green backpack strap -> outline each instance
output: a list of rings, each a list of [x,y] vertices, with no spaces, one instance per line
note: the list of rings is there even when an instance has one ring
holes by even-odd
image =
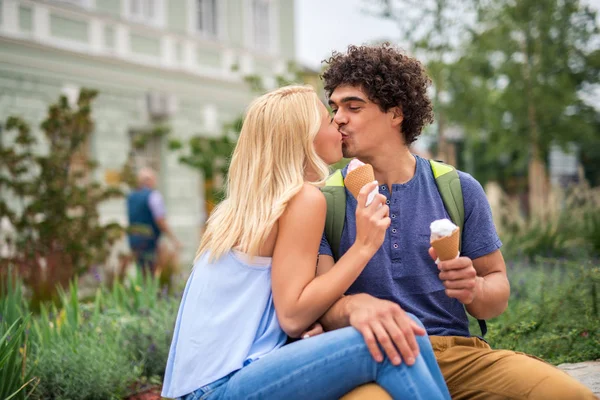
[[[339,252],[342,233],[345,221],[346,203],[346,195],[343,178],[341,170],[337,169],[326,181],[326,186],[321,189],[326,198],[327,206],[327,212],[325,224],[325,234],[333,252],[334,260],[338,260],[340,256]]]
[[[454,224],[460,227],[459,251],[462,247],[462,237],[464,229],[464,201],[458,173],[453,166],[434,160],[430,160],[431,166],[438,189],[446,209],[450,217]],[[487,326],[485,321],[477,319],[483,337],[487,332]]]
[[[445,208],[454,224],[459,226],[461,235],[459,242],[459,251],[462,246],[462,236],[464,225],[464,204],[461,185],[458,173],[455,168],[450,165],[434,160],[429,160],[439,192],[442,198]]]

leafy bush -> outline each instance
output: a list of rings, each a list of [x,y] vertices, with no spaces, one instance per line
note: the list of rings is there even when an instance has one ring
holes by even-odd
[[[117,283],[102,298],[103,308],[122,315],[129,315],[127,319],[122,321],[124,347],[130,351],[130,357],[142,366],[142,375],[148,378],[158,377],[162,379],[165,369],[180,298],[167,295],[166,288],[161,291],[158,279],[138,274],[135,279],[131,280],[124,285]]]
[[[140,368],[135,361],[130,359],[128,351],[123,351],[120,329],[106,321],[100,325],[85,324],[75,336],[57,336],[47,345],[37,351],[37,367],[40,383],[33,395],[36,399],[119,399],[125,396],[129,387],[140,377]]]
[[[164,374],[172,337],[173,328],[177,314],[179,302],[172,297],[161,302],[160,307],[141,311],[138,316],[125,326],[123,334],[125,346],[132,352],[132,358],[138,361],[143,366],[142,375],[149,378],[158,377],[162,380]]]
[[[100,288],[92,302],[80,304],[77,285],[71,284],[68,292],[60,291],[60,303],[41,307],[40,314],[34,321],[33,337],[36,343],[35,354],[40,382],[33,396],[40,399],[91,399],[120,398],[128,394],[141,382],[159,382],[164,373],[179,299],[167,296],[166,291],[162,293],[157,279],[138,274],[137,278],[122,283],[116,282],[112,288]]]
[[[39,316],[35,319],[33,333],[36,345],[34,350],[37,366],[37,372],[40,382],[33,395],[40,399],[101,399],[122,398],[127,392],[128,388],[139,378],[141,369],[136,361],[132,360],[128,351],[124,351],[121,320],[125,317],[101,309],[98,299],[93,303],[83,304],[79,302],[77,285],[71,282],[68,293],[59,289],[60,306],[53,303],[48,307],[42,305]]]
[[[44,142],[49,147],[46,154],[40,154],[37,138],[27,123],[19,117],[8,117],[5,138],[0,144],[0,192],[4,193],[0,198],[0,215],[8,219],[14,228],[14,233],[6,245],[13,250],[8,259],[0,259],[0,269],[9,264],[17,266],[23,279],[33,290],[34,303],[53,298],[57,284],[66,286],[71,279],[91,266],[105,260],[112,244],[123,232],[118,224],[103,226],[99,223],[98,205],[108,199],[122,195],[119,189],[102,187],[99,183],[91,181],[90,177],[96,163],[87,159],[85,144],[89,142],[93,129],[91,114],[91,104],[97,92],[83,89],[80,94],[76,107],[72,109],[65,96],[61,96],[58,102],[49,107],[47,117],[41,125]],[[75,162],[76,158],[84,160],[80,163]]]
[[[486,338],[494,348],[511,349],[521,351],[537,356],[554,364],[600,359],[600,323],[598,291],[600,287],[600,265],[591,261],[568,261],[544,260],[537,265],[525,264],[509,264],[509,278],[511,282],[511,296],[508,309],[499,317],[489,322],[489,332]]]
[[[531,263],[537,256],[546,257],[564,257],[574,259],[589,257],[600,258],[600,188],[591,188],[586,184],[574,185],[566,192],[556,191],[553,197],[553,206],[548,208],[552,210],[545,216],[527,219],[522,216],[517,205],[513,202],[505,200],[499,209],[495,210],[499,221],[499,230],[505,246],[503,252],[507,258],[515,258],[526,257]]]

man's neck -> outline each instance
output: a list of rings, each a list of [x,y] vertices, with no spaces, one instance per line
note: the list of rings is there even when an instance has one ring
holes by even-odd
[[[360,161],[371,164],[374,170],[375,178],[381,186],[384,184],[391,188],[393,184],[402,184],[411,180],[415,173],[416,167],[416,160],[410,151],[408,147],[403,145],[401,148],[390,146],[382,152],[373,157],[365,158]]]

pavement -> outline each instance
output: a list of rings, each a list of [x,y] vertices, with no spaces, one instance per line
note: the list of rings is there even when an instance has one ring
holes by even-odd
[[[600,360],[595,361],[591,361],[576,363],[566,363],[558,365],[559,368],[578,380],[591,389],[598,398],[600,398]]]

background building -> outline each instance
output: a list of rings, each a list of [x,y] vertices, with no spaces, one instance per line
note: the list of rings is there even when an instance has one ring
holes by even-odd
[[[179,163],[176,154],[168,150],[165,138],[155,138],[140,151],[131,145],[140,132],[159,124],[171,126],[171,136],[184,141],[195,134],[216,135],[221,132],[221,126],[239,116],[253,96],[243,76],[258,74],[268,79],[286,72],[288,62],[294,58],[294,0],[56,0],[52,1],[0,0],[0,122],[10,115],[20,115],[36,128],[46,115],[47,106],[63,94],[75,102],[81,87],[97,89],[100,93],[94,104],[95,133],[83,157],[90,156],[99,162],[95,179],[106,184],[118,184],[119,172],[132,152],[136,166],[149,165],[159,172],[161,191],[166,201],[169,222],[186,247],[181,262],[190,260],[198,242],[199,226],[205,221],[204,186],[199,172]],[[106,202],[102,209],[102,219],[126,222],[124,200]]]

